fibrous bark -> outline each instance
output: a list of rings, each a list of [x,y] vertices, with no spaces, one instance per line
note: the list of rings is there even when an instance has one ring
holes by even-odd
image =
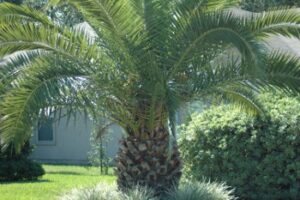
[[[162,194],[173,187],[178,185],[181,174],[181,163],[177,145],[175,140],[171,146],[169,144],[169,134],[167,129],[161,127],[156,129],[152,134],[144,133],[139,134],[139,137],[131,136],[122,139],[117,159],[117,167],[116,171],[118,176],[117,183],[120,189],[124,190],[132,188],[138,185],[147,187],[153,190],[158,195]]]

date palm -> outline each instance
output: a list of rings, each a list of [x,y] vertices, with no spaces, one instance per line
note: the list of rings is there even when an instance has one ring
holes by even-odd
[[[297,57],[267,48],[266,40],[272,35],[280,35],[300,38],[300,13],[293,10],[276,10],[253,16],[238,15],[228,8],[235,5],[235,1],[219,0],[174,0],[170,1],[160,0],[68,0],[64,1],[54,0],[51,5],[69,4],[78,10],[86,21],[85,25],[72,28],[55,24],[43,12],[27,7],[4,3],[0,5],[0,30],[1,82],[0,88],[1,96],[1,141],[6,144],[13,143],[17,150],[31,136],[32,129],[43,109],[54,109],[65,108],[69,111],[80,109],[93,113],[100,113],[125,129],[126,135],[121,142],[117,160],[118,187],[125,189],[138,184],[148,186],[159,192],[177,184],[181,174],[181,162],[173,134],[174,130],[175,115],[179,107],[186,103],[205,97],[230,100],[236,105],[254,112],[262,112],[254,94],[262,90],[277,88],[290,92],[299,91],[300,79],[300,65]]]

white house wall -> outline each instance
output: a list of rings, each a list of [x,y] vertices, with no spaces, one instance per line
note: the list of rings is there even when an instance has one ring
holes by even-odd
[[[35,146],[32,156],[33,159],[43,162],[52,163],[59,163],[82,164],[88,164],[88,158],[87,154],[91,148],[90,141],[91,133],[93,128],[93,124],[91,120],[87,119],[87,121],[83,115],[78,115],[76,120],[70,119],[68,124],[66,118],[62,118],[59,122],[55,122],[53,126],[54,138],[54,142],[51,144],[42,144],[38,142],[37,135],[37,131],[34,132],[31,142]],[[118,142],[121,137],[121,130],[118,126],[113,126],[110,131],[111,133],[110,140],[107,144],[107,152],[108,156],[113,157],[116,155],[118,148]]]

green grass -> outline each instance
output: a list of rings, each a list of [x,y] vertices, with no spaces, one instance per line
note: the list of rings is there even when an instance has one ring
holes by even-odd
[[[26,181],[16,182],[0,183],[0,199],[3,200],[55,200],[60,195],[71,190],[72,188],[85,187],[89,187],[97,184],[101,182],[110,183],[108,184],[114,183],[115,177],[111,175],[107,176],[100,175],[98,168],[92,167],[75,166],[55,165],[43,165],[46,173],[42,178],[37,181]]]

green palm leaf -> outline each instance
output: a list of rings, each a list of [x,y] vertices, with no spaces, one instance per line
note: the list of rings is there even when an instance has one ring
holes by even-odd
[[[53,23],[45,14],[34,9],[26,6],[19,6],[14,4],[8,3],[1,3],[0,6],[0,14],[1,12],[0,19],[0,25],[5,25],[10,23],[11,22],[20,22],[20,23],[25,20],[25,21],[32,22],[37,22],[41,23],[45,25],[53,26]]]

